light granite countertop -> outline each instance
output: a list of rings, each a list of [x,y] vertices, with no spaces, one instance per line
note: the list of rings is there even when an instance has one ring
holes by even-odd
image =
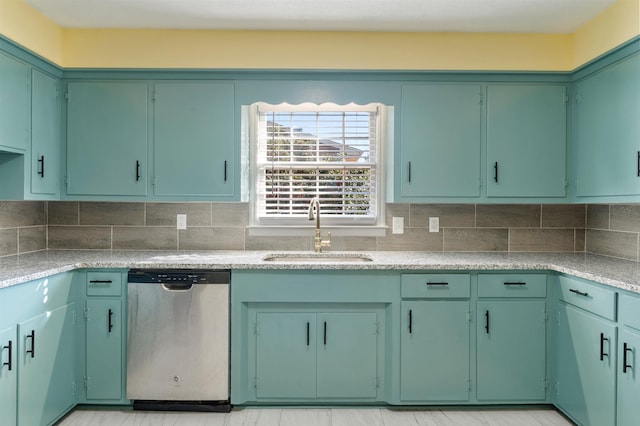
[[[326,255],[333,258],[323,258],[321,262],[302,259],[287,260],[286,256],[315,256],[310,252],[260,251],[166,251],[61,251],[49,250],[0,258],[0,288],[6,287],[67,271],[83,268],[148,268],[171,269],[290,269],[329,270],[393,270],[406,271],[429,270],[439,271],[462,270],[547,270],[572,275],[634,292],[640,293],[640,263],[591,254],[573,253],[446,253],[383,251],[359,252],[330,252]],[[353,257],[360,254],[372,260],[364,262],[345,260],[339,257]],[[265,257],[274,254],[286,258],[277,262],[264,261]]]

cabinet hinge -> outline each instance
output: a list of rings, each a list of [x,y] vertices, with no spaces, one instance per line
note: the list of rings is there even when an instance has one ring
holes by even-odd
[[[154,175],[151,179],[151,185],[155,187],[156,183],[156,178]]]
[[[380,381],[378,376],[374,377],[374,387],[375,389],[379,389],[380,385]]]
[[[466,319],[468,323],[471,323],[472,321],[472,315],[471,311],[468,311],[466,314]]]
[[[479,103],[480,105],[484,105],[484,96],[483,92],[480,92],[479,95]]]
[[[577,105],[580,101],[580,93],[578,92],[576,92],[575,97],[575,102]]]
[[[71,186],[70,185],[70,176],[68,175],[66,175],[64,179],[64,182],[67,187]]]
[[[254,376],[253,385],[253,387],[257,392],[258,388],[258,383],[257,376]]]
[[[564,99],[565,104],[568,104],[569,100],[569,97],[565,92]]]
[[[85,391],[88,390],[89,390],[89,385],[90,379],[87,375],[86,377],[85,375],[83,383]]]
[[[547,377],[543,378],[543,390],[545,393],[545,395],[548,391],[549,387],[549,382],[547,378],[545,378]]]
[[[67,90],[64,95],[64,97],[65,101],[69,101],[70,97],[69,91]]]
[[[472,388],[472,382],[470,379],[467,381],[468,385],[468,392],[471,392]]]
[[[254,335],[258,335],[258,324],[256,321],[253,325],[253,329]]]
[[[151,98],[151,102],[154,103],[156,103],[156,93],[155,88],[152,92]]]
[[[75,398],[77,394],[77,386],[75,380],[72,380],[71,383],[71,392],[73,397]]]
[[[484,185],[483,180],[484,179],[479,179],[478,181],[479,189],[482,189],[483,185]]]
[[[559,397],[560,395],[560,383],[556,381],[555,383],[556,393],[556,397]]]
[[[85,322],[87,322],[89,317],[89,310],[86,306],[84,309],[83,315],[84,313],[84,318]]]
[[[548,314],[547,310],[545,309],[543,312],[543,321],[545,324],[548,320],[549,315]]]
[[[379,335],[379,324],[380,323],[376,322],[374,324],[374,335]]]

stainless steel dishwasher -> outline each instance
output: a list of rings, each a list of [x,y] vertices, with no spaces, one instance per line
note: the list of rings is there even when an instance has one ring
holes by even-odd
[[[194,411],[229,411],[231,407],[229,403],[229,294],[230,272],[218,270],[163,270],[131,269],[128,275],[128,330],[127,353],[127,398],[134,401],[134,409]]]

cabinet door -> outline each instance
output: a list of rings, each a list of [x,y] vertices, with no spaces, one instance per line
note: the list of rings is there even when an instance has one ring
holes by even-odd
[[[30,79],[29,68],[26,64],[0,52],[0,98],[0,151],[4,148],[23,151],[28,148],[30,133]]]
[[[477,306],[477,400],[526,401],[544,400],[546,396],[546,334],[545,301],[522,301],[507,300],[503,301],[478,301]]]
[[[323,313],[317,315],[317,393],[317,397],[348,398],[372,398],[377,396],[377,313],[361,312],[363,313]]]
[[[256,313],[256,398],[316,398],[316,363],[315,314],[303,313]]]
[[[233,173],[234,147],[234,89],[233,83],[215,82],[185,82],[181,83],[156,83],[154,91],[154,190],[156,195],[212,196],[230,195],[233,193],[232,177]]]
[[[69,82],[68,87],[67,126],[67,193],[75,195],[146,195],[147,127],[148,93],[147,82]]]
[[[31,124],[32,132],[31,173],[31,192],[35,194],[57,194],[59,190],[60,160],[60,133],[61,107],[59,95],[60,87],[59,81],[54,78],[33,69],[32,74],[32,119]]]
[[[479,84],[426,84],[422,85],[403,85],[402,92],[401,130],[402,134],[400,174],[401,183],[400,188],[402,197],[478,197],[480,193],[481,102],[481,89]]]
[[[576,88],[576,101],[574,132],[577,155],[576,159],[577,171],[577,196],[608,196],[640,194],[640,119],[640,79],[640,54],[636,54],[577,83]]]
[[[75,404],[75,376],[74,372],[75,334],[73,323],[74,304],[68,304],[18,324],[18,367],[20,372],[18,382],[18,418],[21,425],[35,425],[48,424],[57,419]]]
[[[2,424],[11,425],[16,425],[17,387],[17,366],[18,362],[17,353],[16,326],[4,330],[0,330],[0,411],[0,417]]]
[[[469,399],[470,340],[469,301],[429,301],[402,302],[401,367],[401,400],[406,401],[465,401]]]
[[[556,404],[581,425],[615,425],[615,352],[616,328],[608,322],[570,305],[560,304],[559,311],[557,337],[557,395]]]
[[[638,414],[637,410],[638,398],[640,394],[640,371],[638,371],[638,366],[640,346],[640,333],[630,331],[625,329],[621,329],[619,334],[618,357],[618,377],[617,410],[617,426],[632,426],[638,424]]]
[[[566,193],[565,185],[566,177],[566,144],[567,100],[566,87],[562,85],[488,85],[487,93],[487,196],[494,197],[564,197]]]
[[[87,304],[86,333],[86,398],[90,400],[120,400],[122,396],[122,312],[120,299],[88,299]]]

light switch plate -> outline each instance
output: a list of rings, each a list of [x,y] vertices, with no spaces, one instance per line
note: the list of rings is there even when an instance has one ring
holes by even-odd
[[[177,229],[179,230],[183,230],[187,229],[187,215],[185,214],[177,214]]]
[[[392,233],[395,234],[403,234],[404,232],[404,217],[393,217],[392,220]]]
[[[439,217],[429,217],[429,232],[439,232]]]

